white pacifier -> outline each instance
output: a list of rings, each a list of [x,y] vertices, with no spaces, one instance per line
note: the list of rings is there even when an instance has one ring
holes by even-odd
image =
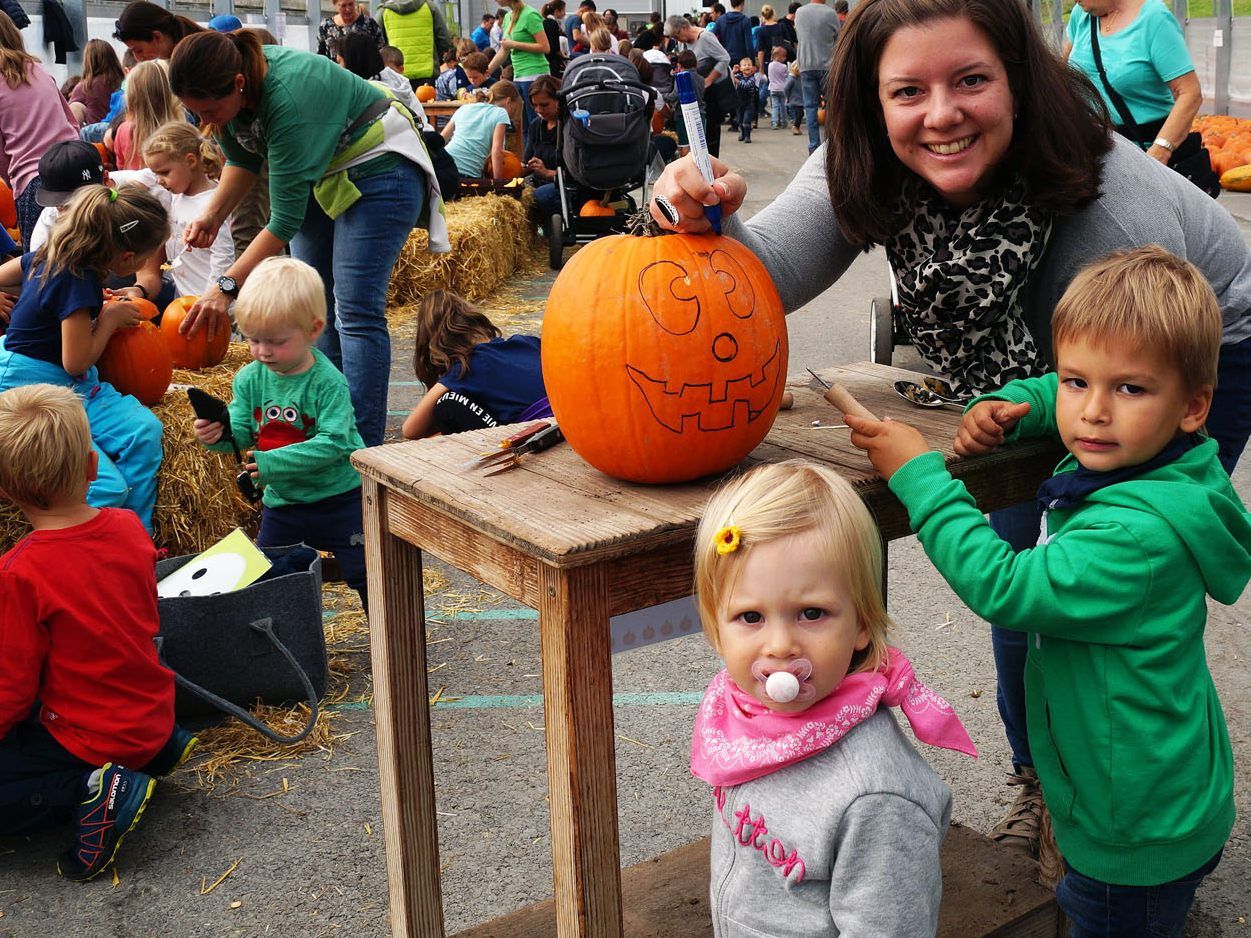
[[[765,683],[765,694],[774,701],[780,703],[788,703],[794,700],[798,696],[800,689],[799,679],[789,672],[779,671],[769,675]]]
[[[806,659],[795,659],[783,670],[766,671],[764,666],[758,661],[752,665],[752,674],[761,685],[765,696],[774,702],[784,704],[798,700],[803,701],[815,696],[815,690],[808,681],[812,673],[811,663]]]

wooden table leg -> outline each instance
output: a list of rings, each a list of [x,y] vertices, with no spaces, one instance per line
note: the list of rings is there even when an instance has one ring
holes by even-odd
[[[622,922],[608,600],[608,581],[605,569],[598,565],[565,570],[539,565],[541,642],[557,932],[562,937],[621,938]]]
[[[366,477],[363,484],[372,668],[382,813],[392,935],[396,938],[444,938],[427,677],[421,551],[388,531],[386,501],[391,493]]]

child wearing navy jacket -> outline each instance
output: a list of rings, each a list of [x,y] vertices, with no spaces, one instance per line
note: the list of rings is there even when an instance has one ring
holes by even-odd
[[[0,558],[0,836],[13,836],[77,821],[76,839],[58,861],[58,872],[73,880],[89,880],[109,867],[124,836],[137,824],[156,784],[152,776],[166,774],[186,759],[197,740],[174,723],[174,677],[159,661],[153,642],[159,630],[155,575],[156,549],[132,511],[89,507],[85,497],[98,465],[86,413],[71,388],[34,384],[0,392],[0,495],[16,503],[34,530]]]
[[[405,439],[417,439],[436,433],[455,433],[551,415],[543,383],[540,358],[540,340],[537,336],[517,335],[505,339],[490,319],[465,299],[449,291],[435,290],[425,297],[417,312],[415,373],[429,389],[402,425]]]

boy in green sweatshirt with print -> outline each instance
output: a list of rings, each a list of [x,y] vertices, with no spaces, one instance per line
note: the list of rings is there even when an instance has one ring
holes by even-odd
[[[353,451],[364,448],[345,377],[314,345],[326,325],[325,288],[315,269],[295,258],[275,257],[263,261],[244,284],[235,307],[236,320],[255,360],[242,368],[234,378],[230,413],[231,431],[239,448],[253,447],[247,468],[264,490],[258,545],[262,547],[301,543],[334,553],[345,581],[359,593],[363,607],[367,601],[360,477],[348,460]],[[212,451],[232,451],[229,443],[222,442],[223,425],[199,418],[194,423],[195,436]]]
[[[906,508],[923,547],[944,578],[978,616],[1029,635],[1026,681],[1028,725],[1038,774],[1065,865],[1056,900],[1072,922],[1070,937],[1180,935],[1198,884],[1215,868],[1234,822],[1232,750],[1203,647],[1207,595],[1227,605],[1237,600],[1251,575],[1251,521],[1217,458],[1217,443],[1201,434],[1215,385],[1222,320],[1215,296],[1197,269],[1154,245],[1112,255],[1079,272],[1058,304],[1052,321],[1057,372],[1012,383],[969,404],[954,446],[958,455],[986,454],[1004,441],[1056,435],[1070,452],[1038,493],[1046,514],[1046,535],[1036,547],[1017,553],[994,534],[962,483],[953,479],[918,431],[900,422],[847,418],[854,444],[863,448]]]

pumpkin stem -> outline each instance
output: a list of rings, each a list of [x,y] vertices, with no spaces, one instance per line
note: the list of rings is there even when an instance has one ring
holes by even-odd
[[[651,215],[649,209],[645,207],[627,217],[626,228],[626,233],[633,236],[644,237],[652,237],[669,234],[667,230],[662,229]]]

